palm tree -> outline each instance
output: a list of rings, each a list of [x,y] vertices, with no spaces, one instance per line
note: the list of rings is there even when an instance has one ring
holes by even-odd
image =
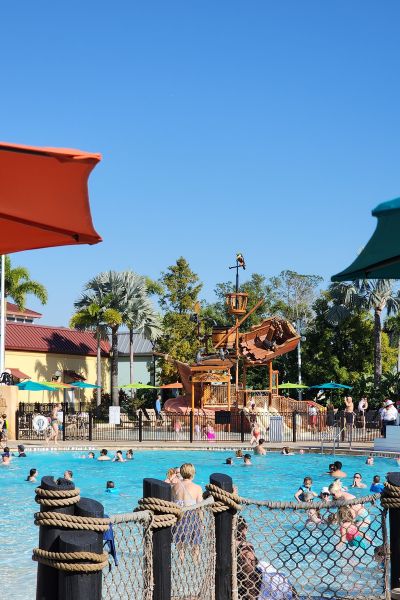
[[[47,300],[47,292],[45,287],[38,282],[31,279],[29,271],[24,267],[18,267],[12,268],[10,256],[5,256],[5,297],[11,298],[16,303],[20,310],[24,310],[26,306],[26,295],[31,294],[38,298],[42,304],[46,304]]]
[[[107,298],[104,298],[102,304],[92,301],[89,296],[84,295],[79,302],[80,308],[71,318],[70,323],[71,327],[82,330],[90,330],[95,331],[97,347],[97,379],[96,384],[99,386],[96,391],[96,402],[98,407],[101,403],[102,372],[101,369],[101,342],[108,339],[108,328],[113,326],[113,324],[122,322],[122,316],[115,310],[107,307]]]
[[[123,279],[120,273],[113,271],[109,271],[101,273],[90,280],[85,287],[85,292],[80,300],[75,303],[75,306],[78,310],[85,307],[89,301],[106,307],[115,311],[118,315],[108,326],[111,332],[111,390],[112,402],[114,406],[118,406],[119,402],[118,383],[118,330],[123,321],[123,316],[126,305],[126,301],[125,288],[123,283]]]
[[[130,383],[134,382],[134,361],[133,342],[134,332],[138,331],[147,339],[154,341],[160,336],[162,331],[161,324],[161,320],[158,314],[155,310],[147,294],[147,285],[148,279],[131,271],[127,271],[122,273],[125,288],[126,300],[126,306],[123,315],[124,324],[129,328],[130,370]]]
[[[363,309],[373,311],[374,319],[374,384],[377,388],[380,382],[382,374],[382,356],[381,343],[382,325],[381,318],[383,310],[386,309],[388,315],[395,314],[400,310],[400,296],[394,292],[394,280],[384,279],[378,280],[357,280],[350,283],[333,283],[329,289],[333,304],[328,311],[327,316],[328,321],[336,325],[340,324],[350,313],[352,309]]]
[[[389,335],[391,345],[397,344],[397,373],[400,373],[400,321],[399,314],[391,317],[386,320],[384,325],[384,329]]]

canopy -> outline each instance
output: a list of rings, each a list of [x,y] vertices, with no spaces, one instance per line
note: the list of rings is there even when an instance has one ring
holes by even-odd
[[[400,197],[396,199],[380,204],[372,211],[372,215],[378,218],[377,227],[372,237],[359,255],[348,268],[332,277],[332,281],[343,281],[359,279],[395,279],[400,278]]]
[[[335,383],[336,382],[327,382],[329,383],[325,383],[312,386],[311,385],[309,389],[352,389],[352,387],[347,385]]]
[[[101,155],[67,149],[42,148],[4,143],[0,142],[0,254],[4,254],[37,248],[77,244],[95,244],[102,240],[93,227],[89,203],[87,183],[89,175],[95,166],[101,159]]]
[[[178,382],[173,383],[167,384],[158,387],[160,387],[160,389],[179,389],[183,388],[183,387],[182,383]]]
[[[156,389],[156,386],[149,385],[145,384],[139,383],[134,382],[134,383],[123,385],[122,388],[139,389]]]
[[[44,381],[43,383],[51,388],[64,389],[71,389],[71,384],[61,383],[63,382],[48,381]]]
[[[84,382],[82,381],[77,381],[72,383],[69,385],[75,388],[96,388],[101,389],[101,386]]]
[[[301,384],[289,383],[283,383],[278,385],[278,389],[298,389],[307,388],[307,386]]]
[[[38,391],[45,391],[43,390],[51,391],[55,391],[54,387],[52,387],[35,381],[29,380],[19,383],[17,386],[19,390]]]

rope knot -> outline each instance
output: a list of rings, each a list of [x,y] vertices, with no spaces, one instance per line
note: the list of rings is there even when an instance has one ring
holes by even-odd
[[[206,489],[205,496],[212,496],[215,502],[212,508],[213,512],[222,512],[227,510],[232,509],[239,511],[241,510],[240,497],[235,493],[228,492],[220,488],[214,484],[207,484]]]
[[[385,508],[400,508],[400,487],[389,483],[390,482],[384,482],[384,490],[381,495],[381,505]]]
[[[147,510],[153,512],[153,518],[151,527],[155,528],[170,527],[174,526],[178,520],[182,518],[183,512],[179,506],[174,502],[152,497],[143,498],[138,501],[139,506],[137,510]]]

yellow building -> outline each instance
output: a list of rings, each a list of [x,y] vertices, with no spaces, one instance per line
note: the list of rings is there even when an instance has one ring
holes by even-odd
[[[18,379],[29,378],[36,381],[51,381],[52,379],[67,383],[80,380],[89,383],[96,383],[97,371],[97,349],[95,336],[92,332],[75,330],[63,327],[57,327],[38,325],[33,323],[13,322],[9,318],[6,324],[5,361],[6,368],[11,370],[14,377]],[[63,392],[35,392],[19,391],[19,402],[53,402],[57,400],[64,401]],[[108,392],[110,388],[110,367],[109,360],[110,344],[105,340],[102,344],[102,385],[104,390]],[[90,401],[94,392],[90,389],[81,389],[74,394],[83,401]],[[72,400],[72,391],[67,390],[65,400]]]

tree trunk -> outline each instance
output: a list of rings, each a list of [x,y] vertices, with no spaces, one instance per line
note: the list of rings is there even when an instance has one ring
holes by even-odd
[[[101,360],[101,343],[100,332],[98,329],[97,334],[97,376],[96,385],[101,386],[102,384]],[[99,387],[96,391],[96,403],[98,407],[101,403],[101,387]]]
[[[134,381],[134,362],[133,341],[133,330],[131,327],[129,330],[129,342],[130,364],[130,383],[132,384]],[[135,390],[131,388],[131,397],[134,398],[135,394]]]
[[[118,327],[111,327],[112,341],[112,346],[111,369],[111,384],[112,406],[119,406],[119,399],[118,376]]]
[[[381,337],[381,309],[375,309],[374,314],[374,384],[376,388],[380,384],[382,372],[382,360]]]

